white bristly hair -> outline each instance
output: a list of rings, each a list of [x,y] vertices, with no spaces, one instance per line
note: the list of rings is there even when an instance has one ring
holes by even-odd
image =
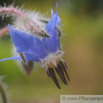
[[[23,9],[23,6],[20,8],[17,6],[15,9],[13,5],[8,6],[0,7],[0,16],[1,14],[3,19],[5,15],[7,17],[12,16],[13,26],[17,29],[27,32],[33,35],[34,35],[39,38],[41,35],[42,37],[42,34],[46,33],[45,29],[46,23],[41,22],[40,20],[44,20],[49,21],[49,19],[45,17],[45,15],[40,14],[42,13],[36,12],[34,9],[34,11]]]

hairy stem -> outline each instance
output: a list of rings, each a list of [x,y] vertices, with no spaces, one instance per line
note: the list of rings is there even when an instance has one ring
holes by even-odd
[[[4,88],[2,81],[0,79],[0,92],[2,96],[3,103],[8,103],[8,101],[5,89]]]
[[[24,13],[21,11],[13,7],[1,7],[0,10],[0,14],[8,14],[17,16],[24,17]]]
[[[8,31],[9,33],[8,27],[4,27],[4,28],[0,30],[0,37],[7,33]]]
[[[19,9],[12,7],[1,7],[0,10],[0,15],[5,15],[10,16],[8,15],[16,17],[15,21],[16,20],[21,20],[22,22],[21,23],[23,24],[19,24],[24,26],[24,28],[25,28],[29,31],[33,33],[35,33],[39,35],[40,36],[44,36],[48,37],[47,33],[43,30],[42,29],[38,23],[36,22],[31,18],[30,18],[28,14],[27,15],[28,11],[27,13],[22,11]],[[2,31],[0,31],[0,36],[2,36],[5,32],[7,29],[5,31],[5,29]],[[19,25],[17,25],[18,27],[19,29]],[[22,29],[21,27],[20,29]]]

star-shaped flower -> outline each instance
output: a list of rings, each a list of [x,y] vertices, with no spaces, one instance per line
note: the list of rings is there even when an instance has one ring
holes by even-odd
[[[58,72],[57,73],[60,77],[63,82],[63,83],[67,85],[67,81],[65,76],[65,74],[70,82],[70,80],[68,74],[66,68],[67,70],[66,62],[65,64],[64,60],[60,58],[65,54],[64,52],[60,50],[60,26],[61,20],[59,16],[58,15],[58,4],[57,6],[57,11],[56,15],[52,9],[51,12],[51,20],[46,24],[45,29],[46,33],[50,36],[49,38],[45,37],[42,37],[42,40],[41,40],[34,36],[23,31],[18,30],[13,27],[9,24],[8,26],[10,35],[14,45],[18,54],[18,55],[15,56],[10,58],[7,58],[0,60],[0,62],[7,60],[18,60],[22,61],[27,70],[29,70],[33,65],[33,61],[38,62],[40,62],[40,68],[46,67],[46,72],[50,78],[52,78],[58,88],[60,89],[60,87],[54,71]]]

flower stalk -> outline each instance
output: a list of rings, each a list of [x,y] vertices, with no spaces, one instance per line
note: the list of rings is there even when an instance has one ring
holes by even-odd
[[[27,31],[33,34],[38,34],[40,36],[44,36],[49,37],[46,33],[44,29],[43,31],[43,29],[36,20],[37,18],[38,20],[38,16],[36,19],[33,19],[33,12],[26,11],[16,8],[15,8],[12,6],[8,7],[1,7],[0,10],[0,15],[4,15],[2,16],[3,18],[5,14],[8,18],[8,16],[13,16],[15,18],[13,23],[14,27],[19,29],[20,30],[26,31],[27,33]],[[17,22],[20,21],[19,23]]]
[[[15,8],[11,7],[7,8],[9,7],[1,7],[0,10],[0,14],[11,14],[17,16],[24,17],[24,13],[19,10]]]
[[[7,96],[4,85],[1,80],[1,77],[0,79],[0,91],[2,98],[3,103],[9,103],[8,100]]]

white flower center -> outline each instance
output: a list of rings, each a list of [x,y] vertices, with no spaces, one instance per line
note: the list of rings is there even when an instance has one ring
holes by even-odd
[[[55,66],[56,67],[58,62],[62,61],[61,57],[65,54],[65,52],[59,51],[55,52],[57,53],[50,53],[45,59],[41,60],[41,63],[40,68],[43,68],[45,65],[47,69],[48,68]]]

